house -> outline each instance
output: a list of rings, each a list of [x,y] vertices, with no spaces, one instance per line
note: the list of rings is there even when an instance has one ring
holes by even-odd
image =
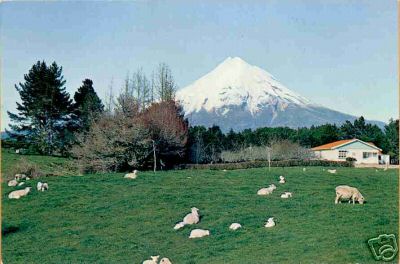
[[[341,140],[319,146],[312,148],[315,154],[316,158],[325,160],[338,161],[344,161],[348,158],[354,158],[356,164],[389,164],[390,159],[389,155],[382,155],[382,149],[370,142],[365,142],[361,140],[357,139],[349,139],[347,140]]]

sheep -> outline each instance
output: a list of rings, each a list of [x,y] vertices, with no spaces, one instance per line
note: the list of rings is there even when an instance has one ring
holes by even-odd
[[[280,184],[282,184],[286,183],[286,181],[284,177],[285,176],[280,175],[282,176],[279,176],[280,180],[279,181]]]
[[[166,258],[162,258],[160,262],[160,264],[172,264],[172,263],[169,259],[165,257]]]
[[[48,185],[49,184],[45,183],[38,182],[37,185],[37,189],[38,191],[42,191],[42,192],[49,189]]]
[[[189,238],[200,238],[205,236],[209,236],[210,235],[210,231],[208,230],[199,229],[195,229],[191,231]]]
[[[147,260],[143,261],[143,263],[141,264],[157,264],[159,258],[159,254],[158,256],[151,256],[151,260]]]
[[[15,174],[15,178],[14,176],[15,180],[19,181],[20,180],[26,179],[28,177],[24,174]]]
[[[135,170],[134,169],[133,173],[131,173],[125,174],[124,178],[132,179],[136,179],[137,177],[137,172],[139,171]]]
[[[26,187],[25,189],[19,190],[14,191],[9,194],[8,197],[10,199],[18,199],[22,197],[27,195],[30,191],[31,187]]]
[[[229,229],[234,230],[236,230],[242,227],[241,224],[237,223],[232,223],[229,227]]]
[[[328,169],[327,171],[332,174],[336,174],[337,170],[335,169]]]
[[[307,171],[306,170],[306,168],[303,168],[303,172]]]
[[[257,195],[268,195],[272,193],[276,188],[277,187],[273,184],[272,183],[269,187],[260,189],[259,191],[258,189]]]
[[[180,229],[181,228],[186,225],[188,225],[197,224],[199,221],[200,220],[199,215],[199,209],[195,207],[192,207],[191,209],[191,213],[187,214],[183,219],[183,221],[176,224],[174,228],[176,230]]]
[[[276,225],[273,217],[270,217],[267,221],[264,227],[269,228],[274,227]]]
[[[226,172],[228,170],[224,169],[223,168],[223,172]]]
[[[286,199],[290,197],[292,197],[292,193],[290,192],[286,192],[282,194],[281,197],[281,198]]]
[[[21,186],[25,184],[25,182],[21,182],[17,185],[20,186]]]
[[[340,202],[339,201],[348,199],[350,204],[351,200],[352,201],[354,205],[356,200],[357,202],[358,200],[359,204],[363,204],[365,200],[364,198],[357,188],[352,187],[345,185],[340,185],[342,186],[337,186],[335,189],[336,193],[335,204],[337,204]]]
[[[18,183],[17,180],[13,179],[15,180],[11,180],[8,182],[8,186],[11,187],[17,186]]]

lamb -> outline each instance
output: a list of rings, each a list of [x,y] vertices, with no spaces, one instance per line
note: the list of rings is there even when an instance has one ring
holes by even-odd
[[[275,226],[276,225],[273,217],[270,217],[267,221],[265,225],[266,228],[270,228]]]
[[[26,179],[28,177],[24,174],[15,174],[15,180],[19,181],[20,180]]]
[[[260,189],[259,191],[258,189],[257,195],[268,195],[272,193],[276,188],[277,187],[273,184],[272,183],[269,187]]]
[[[159,258],[159,254],[158,256],[151,256],[151,260],[146,260],[142,263],[145,264],[157,264]]]
[[[328,169],[327,171],[332,174],[336,174],[337,170],[336,172],[336,169]]]
[[[229,229],[234,230],[236,230],[242,227],[241,224],[237,223],[232,223],[229,227]]]
[[[131,173],[125,174],[124,178],[132,179],[136,179],[137,177],[137,172],[139,171],[135,170],[134,169],[133,173]]]
[[[42,192],[49,189],[48,185],[49,184],[45,183],[38,182],[37,185],[37,189],[38,191],[42,191]]]
[[[169,259],[165,257],[166,258],[162,258],[160,262],[160,264],[172,264],[172,263]]]
[[[279,181],[280,184],[284,184],[286,181],[284,177],[285,176],[280,175],[282,176],[279,176],[280,180]]]
[[[350,204],[351,200],[352,201],[354,205],[356,200],[357,202],[358,200],[359,204],[363,204],[365,200],[364,198],[357,188],[352,187],[345,185],[340,185],[342,186],[337,186],[335,189],[336,193],[335,204],[337,204],[342,200],[346,200],[348,199]]]
[[[208,230],[199,229],[195,229],[191,231],[189,238],[200,238],[205,236],[209,236],[210,235],[210,231]]]
[[[18,199],[22,197],[27,195],[30,191],[31,187],[26,187],[25,189],[19,190],[14,191],[9,194],[8,197],[10,199]]]
[[[282,194],[281,197],[281,198],[286,199],[290,197],[292,197],[292,193],[290,192],[286,192]]]
[[[15,180],[11,180],[8,182],[8,186],[11,187],[17,186],[18,183],[17,180],[13,179]]]
[[[186,225],[188,225],[197,224],[199,221],[200,220],[199,215],[199,209],[195,207],[194,207],[192,208],[191,209],[191,213],[187,214],[183,219],[183,221],[176,224],[174,228],[176,230],[180,229],[181,228]]]

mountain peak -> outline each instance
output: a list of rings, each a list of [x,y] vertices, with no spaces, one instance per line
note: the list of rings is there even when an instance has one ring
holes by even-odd
[[[188,115],[193,112],[197,112],[203,109],[208,112],[218,110],[222,113],[227,113],[227,108],[231,106],[239,106],[253,115],[260,111],[264,107],[272,104],[276,108],[284,108],[290,104],[296,104],[304,107],[310,104],[308,100],[290,90],[280,83],[268,72],[256,66],[251,65],[239,57],[228,57],[213,70],[202,77],[190,85],[178,91],[177,97],[183,105],[185,111]]]

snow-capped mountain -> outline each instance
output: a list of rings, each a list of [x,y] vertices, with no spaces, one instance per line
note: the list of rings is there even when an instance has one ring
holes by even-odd
[[[202,125],[206,126],[219,125],[224,132],[231,128],[235,130],[242,130],[248,128],[255,128],[268,126],[273,127],[280,126],[299,127],[331,123],[341,123],[347,120],[355,120],[354,116],[345,114],[314,104],[307,99],[289,89],[279,82],[268,72],[256,66],[251,65],[237,57],[233,58],[228,57],[213,70],[190,85],[177,91],[177,98],[183,106],[186,116],[192,125]]]

